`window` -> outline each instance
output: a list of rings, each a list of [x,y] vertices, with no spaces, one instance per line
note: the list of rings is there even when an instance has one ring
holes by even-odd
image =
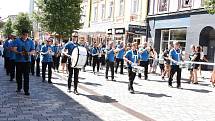
[[[113,2],[110,2],[109,7],[109,14],[108,18],[111,18],[113,13]]]
[[[182,49],[184,50],[186,45],[186,35],[187,31],[184,27],[183,29],[175,29],[161,30],[161,44],[162,42],[160,49],[160,50],[164,50],[164,49],[169,47],[167,46],[171,43],[173,43],[173,41],[177,41],[179,42]]]
[[[101,13],[101,18],[104,19],[105,17],[105,4],[102,4],[101,9],[102,15]]]
[[[168,4],[168,0],[159,0],[159,4],[158,8],[159,12],[163,12],[167,11]]]
[[[94,7],[94,21],[98,20],[97,19],[98,13],[98,7],[96,7],[98,6]]]
[[[131,12],[133,13],[137,13],[138,12],[138,8],[139,2],[138,4],[139,0],[132,0]]]
[[[193,1],[189,0],[182,0],[182,8],[191,7],[191,2]]]
[[[119,6],[120,4],[119,9],[119,16],[123,16],[124,14],[124,0],[120,0]]]

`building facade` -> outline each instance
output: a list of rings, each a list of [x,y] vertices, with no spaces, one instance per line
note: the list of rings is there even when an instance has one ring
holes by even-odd
[[[211,15],[207,13],[207,12],[204,8],[204,0],[149,0],[149,11],[148,15],[149,27],[149,41],[151,41],[158,52],[168,47],[168,44],[176,40],[180,42],[183,50],[189,53],[191,45],[198,45],[203,46],[203,50],[206,57],[208,58],[209,62],[215,62],[215,25],[214,21],[215,19],[215,15]],[[211,68],[213,67],[208,67]]]
[[[129,42],[136,41],[140,43],[141,43],[146,40],[146,27],[147,5],[147,0],[85,0],[87,1],[83,1],[88,3],[88,7],[86,13],[88,13],[86,17],[86,22],[88,26],[86,28],[85,24],[82,30],[79,31],[82,33],[87,33],[91,39],[93,41],[97,41],[100,43],[106,42],[110,40],[114,40],[115,42],[120,41]]]

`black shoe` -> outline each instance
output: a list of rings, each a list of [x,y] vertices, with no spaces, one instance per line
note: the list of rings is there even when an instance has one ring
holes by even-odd
[[[115,78],[114,80],[113,78],[112,81],[116,82]]]
[[[177,86],[178,89],[182,89],[181,86]]]
[[[31,94],[29,92],[25,92],[25,94],[23,95],[29,96]]]
[[[11,82],[15,80],[11,79],[10,79]]]
[[[165,80],[164,76],[162,76],[162,80]]]
[[[132,94],[134,94],[134,90],[131,89],[129,92]]]
[[[78,91],[76,90],[74,90],[74,94],[79,95]]]
[[[45,82],[45,80],[42,80],[42,82]]]
[[[67,89],[67,92],[71,93],[71,89]]]
[[[48,81],[49,84],[52,84],[52,81]]]
[[[171,85],[167,85],[171,88],[173,88],[173,86]]]
[[[20,90],[16,90],[17,93],[20,93],[22,91]]]

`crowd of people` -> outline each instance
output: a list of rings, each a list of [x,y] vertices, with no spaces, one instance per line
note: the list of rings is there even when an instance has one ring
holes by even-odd
[[[105,79],[108,80],[109,74],[109,68],[110,72],[111,81],[116,81],[113,76],[119,72],[119,74],[124,74],[124,68],[127,68],[128,72],[128,80],[129,82],[128,87],[128,91],[133,94],[134,90],[133,85],[136,75],[140,78],[144,77],[145,81],[149,79],[148,73],[157,73],[157,66],[161,67],[160,68],[160,75],[162,80],[165,80],[166,76],[168,79],[168,86],[172,88],[172,83],[175,73],[177,73],[176,77],[177,83],[177,88],[181,88],[181,73],[182,69],[181,64],[185,57],[183,56],[187,56],[191,61],[196,62],[207,61],[207,59],[203,56],[201,47],[192,45],[191,48],[191,53],[182,53],[180,43],[176,41],[158,54],[155,48],[151,47],[146,41],[141,45],[139,45],[135,42],[126,44],[120,40],[116,45],[112,40],[107,43],[101,43],[93,42],[90,46],[86,41],[78,39],[78,33],[73,33],[72,36],[67,43],[63,43],[55,38],[51,37],[47,38],[45,43],[40,43],[29,38],[27,30],[23,30],[21,37],[14,38],[14,36],[9,35],[7,40],[3,43],[4,50],[2,54],[4,58],[6,74],[10,76],[10,81],[16,79],[17,85],[17,93],[21,92],[22,88],[23,82],[22,78],[24,78],[24,89],[25,95],[30,95],[29,90],[29,74],[35,75],[39,77],[41,76],[40,71],[40,65],[42,68],[42,82],[46,82],[46,70],[48,67],[48,78],[47,82],[51,84],[52,82],[52,70],[56,72],[56,73],[60,73],[59,67],[61,62],[62,71],[61,72],[68,75],[68,92],[71,92],[71,84],[73,79],[74,85],[74,93],[78,94],[77,88],[78,86],[78,79],[80,68],[75,68],[71,66],[71,56],[74,48],[78,46],[86,47],[87,53],[87,58],[86,65],[81,68],[84,72],[87,65],[92,67],[93,74],[97,75],[101,69],[102,71],[105,67]],[[197,64],[189,64],[188,69],[190,72],[190,83],[198,84],[198,78],[197,71],[201,70],[201,65]],[[213,87],[215,83],[215,70],[214,70],[211,77],[211,80]],[[139,70],[134,67],[141,66],[145,70]]]

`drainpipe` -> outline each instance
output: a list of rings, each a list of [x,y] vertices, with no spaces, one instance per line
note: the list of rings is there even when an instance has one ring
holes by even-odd
[[[91,24],[90,26],[91,20],[92,8],[92,0],[90,0],[90,4],[89,15],[89,19],[88,28],[90,28]]]

